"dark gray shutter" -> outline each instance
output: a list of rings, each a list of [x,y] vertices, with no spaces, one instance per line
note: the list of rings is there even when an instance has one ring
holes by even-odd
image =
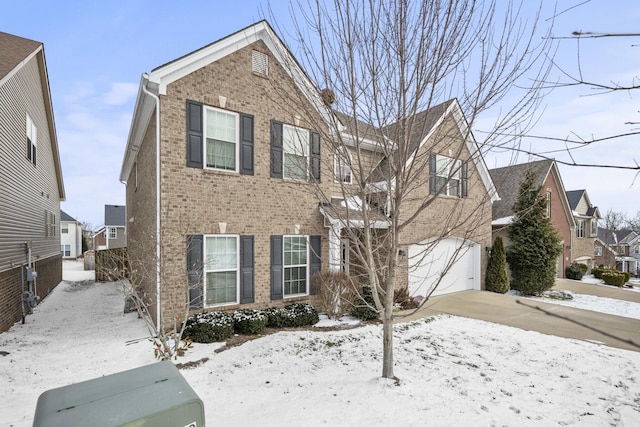
[[[240,236],[240,304],[254,303],[254,236]]]
[[[309,256],[310,260],[309,267],[309,271],[310,279],[315,274],[321,271],[321,236],[315,235],[317,236],[310,236],[310,252]],[[310,286],[310,294],[315,294],[319,291]],[[308,283],[311,283],[309,279]]]
[[[271,236],[271,295],[271,300],[283,299],[283,273],[284,269],[283,262],[283,236]]]
[[[321,154],[320,156],[321,149],[320,136],[318,132],[310,131],[311,148],[311,180],[317,182],[321,182]]]
[[[26,152],[27,158],[29,161],[32,161],[32,143],[30,138],[28,137],[26,138],[27,144],[27,148]]]
[[[283,178],[283,126],[281,122],[271,120],[271,177],[278,178]]]
[[[468,195],[468,163],[464,162],[463,164],[462,162],[461,181],[461,197],[466,198]]]
[[[33,165],[36,165],[36,158],[37,146],[33,144],[32,149],[33,152],[32,157],[33,155],[32,160]]]
[[[252,115],[240,113],[240,174],[254,175],[254,116]]]
[[[190,309],[203,308],[203,235],[187,235],[187,268],[189,291],[189,303]]]
[[[429,163],[429,188],[430,194],[435,194],[437,193],[436,182],[436,155],[432,153],[430,154]]]
[[[187,167],[202,168],[203,166],[203,107],[201,103],[195,101],[187,100],[186,110],[187,114]]]

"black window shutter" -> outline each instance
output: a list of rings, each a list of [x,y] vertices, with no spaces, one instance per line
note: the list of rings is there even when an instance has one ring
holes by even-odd
[[[27,148],[26,152],[27,158],[29,161],[32,161],[32,143],[29,137],[27,137]]]
[[[37,146],[35,145],[33,145],[32,148],[33,155],[32,160],[33,165],[36,165],[36,158]]]
[[[437,167],[436,162],[436,155],[432,153],[431,155],[430,153],[429,163],[430,161],[429,172],[430,175],[429,180],[429,188],[430,194],[435,194],[437,193],[436,182],[436,172],[437,174],[436,167]]]
[[[254,303],[254,236],[240,236],[240,304]]]
[[[321,271],[321,236],[317,235],[314,236],[310,236],[310,257],[309,271],[310,279],[315,274]],[[310,294],[315,294],[319,291],[310,286]]]
[[[319,182],[321,181],[321,160],[320,151],[321,149],[320,136],[318,132],[311,131],[310,135],[311,137],[311,177],[312,181]]]
[[[187,167],[202,168],[203,166],[203,107],[201,103],[195,101],[187,100],[186,110],[187,114]]]
[[[468,195],[468,163],[464,162],[463,164],[462,162],[461,181],[461,197],[466,198]]]
[[[252,115],[240,113],[240,174],[254,175],[254,116]]]
[[[203,307],[203,235],[187,235],[187,268],[189,291],[189,303],[190,309],[197,309]]]
[[[283,236],[271,236],[271,300],[283,299],[283,274],[284,270],[283,261]]]
[[[283,126],[281,122],[271,120],[271,177],[278,178],[283,178]]]

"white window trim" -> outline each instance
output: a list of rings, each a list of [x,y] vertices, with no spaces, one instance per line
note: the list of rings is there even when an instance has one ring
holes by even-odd
[[[353,178],[353,169],[352,167],[353,161],[351,153],[349,149],[343,146],[339,146],[336,150],[334,154],[334,182],[344,184],[352,184]],[[341,177],[342,167],[343,166],[349,168],[348,176],[348,180]]]
[[[203,308],[230,306],[239,304],[240,292],[240,246],[239,235],[221,234],[210,234],[208,235],[203,235],[203,258],[202,275],[203,275],[202,282],[203,284],[202,295]],[[236,239],[236,266],[235,270],[228,269],[212,270],[207,269],[208,264],[206,259],[207,249],[207,238],[221,237],[228,238],[232,237]],[[215,304],[207,304],[207,272],[224,272],[226,271],[236,271],[236,300],[232,302],[228,302]]]
[[[230,173],[239,173],[240,137],[240,131],[239,127],[240,125],[239,114],[235,112],[206,105],[203,105],[203,165],[204,169]],[[207,110],[212,110],[234,116],[236,124],[235,129],[235,168],[232,170],[207,166]]]
[[[110,240],[117,239],[117,235],[118,235],[117,231],[117,227],[108,227],[107,232],[107,238]],[[110,232],[114,231],[115,236],[113,238],[111,235],[112,233]]]
[[[600,246],[595,246],[594,249],[594,256],[602,256],[602,247]]]
[[[35,165],[33,154],[34,149],[37,147],[37,127],[31,118],[29,114],[26,114],[26,137],[30,139],[31,145],[31,153],[27,153],[27,158],[30,157],[30,161]]]
[[[585,236],[585,220],[579,218],[576,222],[576,237],[579,238],[584,238]]]
[[[462,189],[462,160],[439,154],[436,154],[436,165],[435,178],[445,178],[444,191],[440,189],[436,188],[437,194],[452,197],[461,197]],[[451,182],[454,178],[451,174],[452,170],[456,172],[458,176],[455,180],[457,181],[457,194],[451,194],[449,193]],[[446,170],[441,172],[438,168],[438,159],[448,159],[448,164]]]
[[[597,236],[598,222],[595,218],[590,221],[591,223],[591,237],[593,237]]]
[[[282,248],[282,254],[283,266],[282,277],[283,279],[282,284],[282,288],[283,298],[294,298],[309,295],[310,285],[309,271],[310,267],[310,236],[306,235],[283,235]],[[305,281],[306,279],[305,293],[287,294],[285,292],[285,272],[286,268],[291,267],[299,267],[303,264],[287,265],[285,263],[285,238],[305,238],[306,244],[306,250],[307,254],[306,259],[306,275]]]
[[[61,223],[61,234],[68,234],[69,232],[69,224],[65,222],[66,223]]]
[[[296,126],[283,123],[282,138],[282,154],[283,158],[282,167],[282,173],[283,179],[301,182],[305,182],[308,181],[311,173],[310,167],[311,157],[311,149],[310,145],[311,141],[310,130]],[[303,153],[306,159],[305,163],[306,171],[305,178],[298,178],[287,176],[286,172],[287,170],[285,163],[284,157],[288,154],[300,155],[302,153],[287,151],[284,137],[286,128],[294,129],[297,135],[306,134],[306,146],[301,143],[301,147],[306,147],[306,152]]]

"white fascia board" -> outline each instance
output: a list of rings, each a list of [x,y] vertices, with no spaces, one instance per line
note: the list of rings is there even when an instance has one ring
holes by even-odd
[[[132,167],[136,160],[138,152],[143,140],[147,128],[151,119],[155,105],[155,101],[142,90],[143,86],[148,83],[147,77],[143,74],[141,79],[129,133],[120,174],[120,182],[125,183],[129,177]]]

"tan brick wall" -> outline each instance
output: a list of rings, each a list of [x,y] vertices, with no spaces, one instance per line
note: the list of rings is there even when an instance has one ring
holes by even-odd
[[[428,200],[435,200],[412,221],[407,225],[400,237],[402,249],[406,251],[408,246],[432,237],[444,236],[467,239],[481,246],[481,286],[484,290],[484,278],[488,256],[483,247],[491,246],[491,203],[487,191],[473,162],[468,162],[468,197],[464,198],[440,195],[434,199],[429,193],[429,180],[428,165],[430,153],[437,154],[466,161],[471,157],[464,144],[462,136],[452,117],[448,116],[439,130],[429,139],[418,153],[417,161],[424,162],[425,169],[419,180],[412,184],[412,190],[401,213],[401,221],[404,221],[415,212],[418,206]],[[399,274],[405,284],[408,280],[408,272],[405,267]]]

